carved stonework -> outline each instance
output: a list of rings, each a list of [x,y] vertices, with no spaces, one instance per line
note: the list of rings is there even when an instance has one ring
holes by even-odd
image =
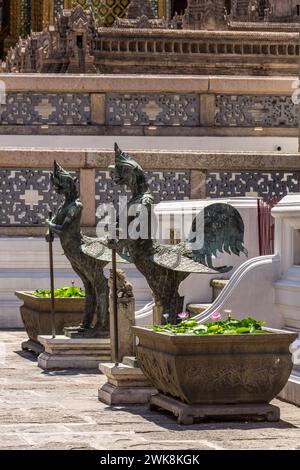
[[[127,18],[130,19],[135,19],[137,18],[145,15],[146,17],[150,19],[154,18],[153,10],[152,9],[151,0],[131,0],[130,4],[127,10]]]
[[[118,28],[127,29],[131,28],[142,29],[166,29],[169,27],[169,23],[163,18],[161,19],[155,18],[157,19],[150,19],[146,15],[142,15],[142,16],[132,19],[117,18],[113,25],[114,28]]]
[[[124,300],[122,301],[126,301],[133,298],[133,286],[127,279],[125,273],[121,270],[117,270],[117,294],[118,298]],[[109,286],[112,292],[113,286],[113,272],[112,270],[110,271]]]
[[[281,127],[294,128],[298,126],[298,110],[292,101],[292,98],[288,96],[255,96],[239,95],[235,96],[229,95],[217,95],[216,100],[216,105],[217,109],[215,119],[215,125],[223,127]]]
[[[146,173],[149,186],[154,198],[155,204],[161,201],[174,200],[179,200],[190,199],[191,195],[191,172],[188,170],[148,170]],[[119,196],[130,196],[130,191],[125,189],[126,188],[116,186],[110,177],[109,171],[103,170],[96,170],[96,188],[95,190],[97,205],[108,203],[117,203]]]
[[[85,126],[90,124],[91,115],[90,106],[90,98],[89,94],[79,93],[65,93],[61,94],[47,93],[8,93],[6,99],[6,104],[1,107],[0,116],[0,123],[3,125],[39,125],[43,124],[52,125],[76,125]]]
[[[0,169],[0,198],[1,202],[0,213],[0,226],[43,226],[49,211],[55,212],[63,199],[49,189],[51,188],[49,170],[33,169],[23,169],[19,170],[13,169]],[[72,171],[71,174],[75,176],[79,175],[79,172]]]
[[[293,172],[275,171],[265,172],[232,172],[225,171],[221,172],[208,172],[206,182],[207,190],[207,197],[211,198],[234,197],[239,197],[252,196],[263,197],[266,201],[275,198],[278,200],[290,193],[296,193],[300,191],[300,172],[297,171]]]
[[[223,29],[225,25],[225,0],[189,0],[187,8],[185,12],[183,24],[185,28],[190,29],[209,29],[207,30]]]
[[[130,3],[130,0],[72,0],[72,7],[79,6],[86,10],[91,9],[98,24],[101,25],[111,26],[118,17],[125,17],[127,8]]]
[[[128,94],[124,95],[120,94],[111,93],[107,95],[107,104],[106,108],[107,114],[107,123],[110,125],[146,125],[191,126],[198,126],[200,119],[200,111],[199,96],[195,94],[173,94],[169,93],[157,94]]]
[[[56,17],[54,28],[48,28],[44,31],[40,33],[32,33],[26,40],[20,39],[15,48],[9,51],[6,61],[3,65],[4,72],[44,72],[92,73],[96,71],[93,64],[93,58],[91,54],[96,28],[95,18],[90,10],[85,11],[79,6],[71,11],[64,11]]]
[[[281,23],[285,23],[298,22],[299,13],[297,8],[299,4],[298,0],[241,0],[232,0],[231,5],[231,9],[229,17],[229,21],[248,22],[257,23],[261,22],[272,23],[276,22]]]
[[[139,344],[137,348],[137,359],[143,372],[157,390],[191,404],[208,404],[215,405],[224,403],[228,404],[239,403],[268,403],[277,395],[288,379],[292,366],[291,355],[289,351],[289,347],[295,336],[274,330],[273,334],[252,335],[245,335],[241,338],[234,338],[229,336],[219,339],[218,335],[207,337],[194,335],[171,335],[167,333],[162,334],[136,327],[133,332],[139,337]]]
[[[293,23],[263,22],[247,22],[249,31],[240,32],[247,27],[245,21],[232,20],[232,15],[225,15],[223,0],[215,2],[203,1],[193,10],[190,3],[185,16],[175,15],[171,21],[161,18],[150,19],[145,15],[132,19],[121,18],[116,20],[113,28],[100,27],[91,11],[78,6],[72,11],[64,11],[57,16],[54,27],[48,28],[41,32],[32,32],[30,36],[19,40],[16,46],[8,52],[6,60],[1,66],[2,71],[10,73],[123,73],[151,73],[155,70],[160,73],[219,75],[223,74],[242,73],[246,75],[294,75],[299,52],[297,36],[292,33],[299,27]],[[224,37],[213,31],[220,29],[239,29],[239,35],[234,31],[226,32]],[[276,35],[268,35],[268,31],[280,31],[280,41]],[[257,36],[250,31],[255,28],[263,31]],[[192,35],[184,28],[197,29]]]

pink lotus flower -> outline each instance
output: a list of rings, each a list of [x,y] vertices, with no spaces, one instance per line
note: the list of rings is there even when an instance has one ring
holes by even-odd
[[[221,319],[221,314],[218,312],[214,312],[211,317],[213,319],[211,320],[217,321]]]
[[[178,313],[178,318],[182,320],[183,321],[188,319],[189,317],[189,313],[187,312],[183,312],[179,314]]]

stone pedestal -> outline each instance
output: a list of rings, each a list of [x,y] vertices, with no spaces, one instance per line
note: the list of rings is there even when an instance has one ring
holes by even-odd
[[[128,281],[123,271],[117,269],[118,309],[118,352],[119,360],[122,361],[124,357],[130,356],[134,356],[135,352],[135,340],[132,332],[132,328],[135,324],[135,299],[133,295],[133,286]],[[112,272],[109,280],[110,292],[109,310],[110,320],[110,335],[113,346],[114,343],[114,322],[112,288],[113,283],[112,276]],[[112,347],[112,361],[116,362],[114,347]]]
[[[118,339],[119,357],[121,361],[127,356],[133,356],[135,352],[135,348],[134,339],[131,328],[135,325],[135,303],[134,298],[126,299],[118,299]],[[113,340],[114,334],[114,328],[113,307],[113,303],[110,297],[110,336]],[[112,361],[115,361],[114,352],[112,347]]]
[[[101,363],[99,366],[100,371],[107,377],[107,381],[99,390],[98,396],[100,401],[110,405],[142,404],[148,403],[151,396],[157,394],[157,390],[151,386],[139,368],[125,364],[121,364],[117,366],[113,363],[105,364]],[[125,363],[128,362],[125,358]]]
[[[292,356],[294,367],[290,377],[284,389],[280,392],[279,397],[284,400],[295,405],[300,406],[300,333],[299,329],[291,328],[287,328],[287,330],[298,333],[299,339],[294,342],[290,349]]]
[[[82,370],[93,369],[97,369],[100,362],[111,361],[111,348],[109,339],[72,339],[65,336],[57,336],[55,339],[50,336],[39,336],[38,339],[44,348],[44,352],[38,357],[38,366],[45,370],[84,369]]]
[[[280,409],[274,405],[266,404],[240,404],[230,405],[226,404],[222,405],[189,405],[178,400],[161,394],[158,394],[150,398],[150,409],[162,409],[173,413],[177,418],[179,424],[188,425],[194,424],[195,420],[202,421],[206,419],[211,419],[223,421],[239,420],[242,421],[261,421],[276,422],[280,420]]]
[[[27,351],[32,352],[37,355],[40,355],[44,350],[44,348],[39,342],[29,339],[26,341],[22,342],[22,344],[21,346],[23,351]]]

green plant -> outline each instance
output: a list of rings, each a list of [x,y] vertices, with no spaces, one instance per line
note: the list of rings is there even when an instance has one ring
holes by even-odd
[[[200,324],[193,319],[187,319],[176,325],[172,325],[168,323],[166,325],[160,326],[155,325],[150,327],[153,331],[169,333],[175,335],[182,334],[209,335],[226,335],[249,334],[260,334],[264,333],[262,328],[265,322],[256,320],[250,317],[240,320],[235,320],[230,316],[224,321],[209,322],[205,324]]]
[[[76,287],[72,284],[72,286],[68,287],[62,287],[55,289],[54,294],[55,298],[85,298],[86,296],[85,292],[83,289]],[[46,289],[37,289],[34,293],[35,296],[41,298],[50,298],[51,296],[51,291]]]

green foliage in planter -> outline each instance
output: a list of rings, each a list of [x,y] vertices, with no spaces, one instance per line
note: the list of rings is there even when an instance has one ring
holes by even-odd
[[[252,318],[247,318],[240,320],[236,320],[230,317],[225,321],[221,321],[209,322],[205,324],[200,324],[192,319],[185,320],[176,325],[167,324],[163,326],[156,326],[156,325],[149,327],[156,332],[162,332],[176,335],[181,334],[193,334],[201,336],[206,335],[226,335],[249,334],[261,334],[265,332],[261,329],[265,322],[256,320]]]
[[[55,297],[56,298],[85,298],[86,296],[85,292],[83,289],[76,287],[73,285],[70,287],[61,287],[57,289],[54,291]],[[50,298],[51,296],[51,291],[46,289],[37,289],[34,293],[35,297],[46,298]]]

